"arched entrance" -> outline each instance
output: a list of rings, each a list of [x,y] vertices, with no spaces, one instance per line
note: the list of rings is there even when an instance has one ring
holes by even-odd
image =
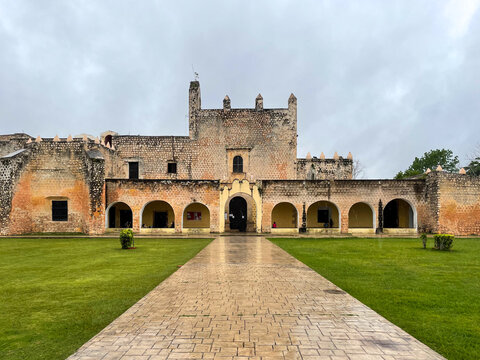
[[[106,228],[132,228],[133,224],[133,216],[131,208],[127,204],[123,202],[117,202],[109,205],[109,206],[106,212],[107,216],[106,223]]]
[[[247,229],[248,214],[247,211],[247,201],[243,197],[237,196],[231,199],[229,203],[228,219],[229,225],[230,230],[237,230],[244,233]]]
[[[295,206],[290,203],[283,202],[276,205],[275,206],[272,211],[272,228],[298,228],[298,215]]]
[[[384,209],[383,217],[384,223],[384,228],[391,229],[409,229],[416,228],[415,212],[412,206],[406,201],[402,199],[394,199],[387,204]]]
[[[348,218],[349,229],[354,228],[375,228],[374,221],[373,210],[368,204],[361,202],[353,204],[349,211]]]
[[[327,201],[318,201],[309,206],[307,213],[307,227],[310,232],[339,232],[340,228],[340,215],[339,211],[337,207],[334,203]]]
[[[198,203],[192,203],[185,208],[183,215],[183,229],[204,229],[209,230],[210,226],[210,212],[208,208],[204,204]]]
[[[174,218],[175,220],[173,209],[170,204],[164,201],[152,201],[144,206],[143,210],[141,214],[141,227],[142,229],[146,228],[147,229],[151,228],[156,229],[175,228]]]

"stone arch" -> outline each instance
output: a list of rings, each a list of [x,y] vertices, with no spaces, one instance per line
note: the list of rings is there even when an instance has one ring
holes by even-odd
[[[104,141],[105,145],[106,145],[110,144],[108,145],[112,146],[112,136],[113,135],[110,134],[106,135]]]
[[[118,201],[110,204],[107,208],[105,214],[105,228],[133,228],[133,213],[131,207],[124,202]]]
[[[358,202],[353,204],[350,209],[348,215],[348,225],[349,229],[375,229],[375,212],[373,207],[369,204],[365,202]]]
[[[271,219],[272,227],[273,229],[273,223],[275,223],[277,228],[298,228],[298,212],[295,206],[288,202],[280,202],[275,205],[272,210]]]
[[[197,202],[193,202],[185,207],[183,212],[182,221],[182,229],[210,229],[210,210],[205,204]]]
[[[340,229],[340,211],[336,204],[332,202],[326,200],[322,200],[311,204],[308,208],[307,213],[307,228],[312,228],[327,229],[331,228]]]
[[[263,212],[262,211],[262,198],[258,186],[245,179],[242,180],[234,179],[231,184],[223,186],[220,193],[220,212],[223,216],[219,217],[219,227],[220,231],[229,231],[229,206],[228,206],[231,199],[236,196],[243,196],[247,202],[247,207],[249,219],[251,220],[247,227],[247,231],[254,231],[261,232]]]
[[[230,227],[231,222],[233,226],[232,215],[234,215],[230,207],[232,200],[236,198],[240,198],[244,200],[246,204],[246,226],[245,231],[250,232],[255,232],[257,227],[256,224],[256,217],[258,209],[257,210],[257,205],[253,197],[248,194],[241,192],[237,192],[229,197],[226,201],[225,206],[226,219],[225,220],[225,231],[235,231],[240,229]]]
[[[146,203],[142,208],[140,215],[140,228],[144,229],[165,229],[169,228],[174,229],[175,227],[174,220],[175,222],[175,214],[172,206],[168,202],[161,200],[154,200]]]
[[[417,229],[417,213],[415,208],[411,202],[405,199],[397,198],[388,202],[385,206],[383,210],[383,227],[389,229]]]

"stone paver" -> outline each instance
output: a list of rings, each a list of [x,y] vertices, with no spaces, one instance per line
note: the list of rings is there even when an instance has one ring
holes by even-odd
[[[355,299],[273,244],[261,237],[232,236],[217,238],[194,258],[84,345],[69,360],[102,359],[224,359],[369,359],[373,360],[414,359],[442,359],[441,356]]]

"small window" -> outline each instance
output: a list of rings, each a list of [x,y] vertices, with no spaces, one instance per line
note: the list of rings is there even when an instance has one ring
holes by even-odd
[[[317,223],[329,223],[330,219],[329,218],[329,213],[328,209],[320,209],[318,210],[317,219]]]
[[[52,201],[52,221],[68,221],[68,205],[67,201]]]
[[[137,162],[129,162],[129,179],[138,179],[139,177],[139,163]]]
[[[233,162],[233,173],[242,173],[243,171],[243,159],[242,157],[237,155],[237,156],[234,157]]]
[[[177,172],[177,163],[173,162],[169,163],[168,162],[167,171],[170,174],[176,174]]]

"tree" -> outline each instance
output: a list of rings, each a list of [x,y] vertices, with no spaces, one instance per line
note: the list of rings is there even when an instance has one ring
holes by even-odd
[[[467,174],[474,176],[480,176],[480,157],[477,157],[469,163],[470,164],[465,167]]]
[[[352,175],[353,179],[360,179],[364,177],[365,169],[365,168],[361,162],[357,159],[356,158],[353,162],[353,170]]]
[[[458,156],[454,156],[452,151],[447,149],[436,149],[425,153],[421,158],[416,157],[410,167],[403,172],[401,170],[395,177],[395,179],[402,179],[411,177],[422,174],[429,168],[435,170],[439,164],[446,171],[450,172],[454,172],[458,171],[457,167],[459,162]]]
[[[468,174],[474,176],[480,176],[480,144],[477,144],[473,154],[470,158],[470,163],[466,166],[464,167],[467,173]]]

